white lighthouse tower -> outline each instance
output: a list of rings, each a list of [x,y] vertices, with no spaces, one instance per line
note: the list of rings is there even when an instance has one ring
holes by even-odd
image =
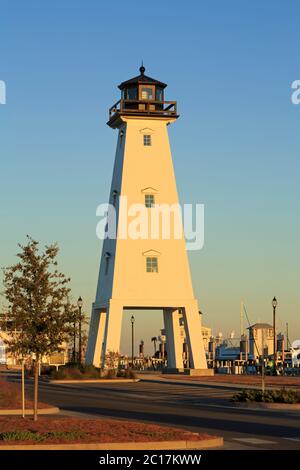
[[[143,65],[140,69],[140,75],[120,84],[121,99],[110,108],[108,125],[114,129],[118,129],[118,137],[112,181],[109,201],[115,208],[117,216],[117,237],[104,239],[96,297],[92,310],[86,359],[87,363],[104,366],[107,352],[119,352],[123,309],[149,310],[158,309],[163,311],[164,323],[167,340],[167,359],[169,371],[183,371],[182,341],[180,337],[179,311],[184,322],[185,333],[189,351],[189,373],[208,375],[211,371],[207,367],[201,329],[201,323],[197,301],[194,296],[184,238],[166,237],[161,234],[155,237],[125,237],[120,205],[125,195],[128,207],[138,203],[144,205],[149,216],[158,204],[171,206],[179,203],[167,129],[178,117],[175,101],[164,101],[165,84],[146,75]]]

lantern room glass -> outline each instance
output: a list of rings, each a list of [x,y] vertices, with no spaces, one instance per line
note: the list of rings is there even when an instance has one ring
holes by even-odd
[[[154,87],[150,86],[143,86],[141,87],[140,88],[140,99],[143,100],[153,100],[155,99],[154,92]]]
[[[162,88],[157,86],[156,89],[156,100],[159,101],[163,101],[163,90]]]
[[[127,88],[123,90],[122,91],[122,98],[126,100],[137,100],[137,88],[135,87],[129,87],[131,88]]]

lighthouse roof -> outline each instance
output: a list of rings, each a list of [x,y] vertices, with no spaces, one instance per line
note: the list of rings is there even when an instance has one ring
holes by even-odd
[[[168,85],[144,74],[146,68],[142,65],[139,70],[140,71],[140,75],[139,75],[121,83],[118,87],[118,88],[122,90],[122,89],[135,84],[154,84],[164,88]]]

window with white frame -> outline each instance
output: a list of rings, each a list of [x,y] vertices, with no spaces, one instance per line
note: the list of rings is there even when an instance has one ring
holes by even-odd
[[[145,206],[146,208],[150,208],[154,207],[155,203],[155,196],[152,194],[145,194]]]
[[[147,257],[146,260],[146,272],[157,273],[158,273],[158,258],[156,257]]]
[[[151,135],[149,134],[144,134],[143,138],[144,146],[151,146],[152,142],[151,141]]]

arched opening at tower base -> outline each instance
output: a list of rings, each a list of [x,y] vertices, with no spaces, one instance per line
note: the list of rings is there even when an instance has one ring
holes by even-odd
[[[197,331],[191,331],[188,327],[187,312],[185,307],[155,307],[125,306],[119,310],[117,319],[113,319],[112,324],[105,309],[94,309],[92,317],[93,330],[91,327],[89,342],[94,353],[91,357],[91,350],[87,352],[87,363],[92,363],[96,366],[107,368],[111,361],[107,359],[112,353],[118,355],[118,360],[121,367],[142,370],[150,370],[161,371],[165,373],[182,373],[194,375],[212,375],[213,371],[207,368],[205,357],[194,356],[203,350],[201,327],[201,323],[194,325],[200,327]],[[199,344],[195,344],[195,338],[199,338]],[[113,341],[109,342],[109,337],[113,335]],[[94,336],[94,342],[91,337]]]
[[[123,309],[123,315],[120,348],[120,353],[124,363],[128,367],[132,367],[137,370],[160,370],[166,362],[167,356],[165,349],[164,337],[165,333],[164,330],[163,313],[162,309],[147,310],[129,309]],[[132,365],[132,356],[134,360]]]

